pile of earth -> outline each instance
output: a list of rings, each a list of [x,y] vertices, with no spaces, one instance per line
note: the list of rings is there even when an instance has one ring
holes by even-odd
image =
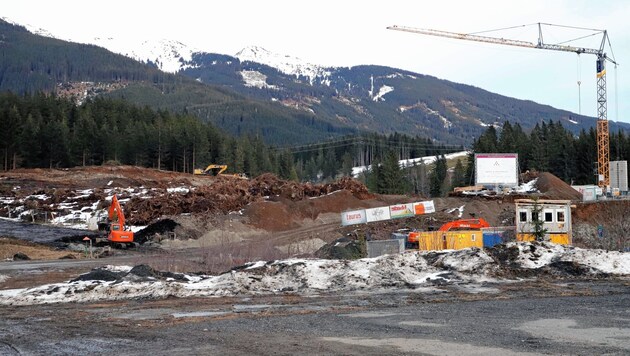
[[[177,184],[191,185],[191,175],[168,171],[125,165],[103,165],[101,166],[91,166],[60,169],[43,169],[39,168],[29,169],[17,169],[1,173],[0,177],[6,186],[12,186],[19,185],[21,189],[46,189],[52,187],[74,189],[81,189],[104,188],[111,186],[125,187],[130,186],[142,186],[148,188],[163,188]]]
[[[220,212],[225,213],[239,211],[251,203],[268,199],[286,199],[292,201],[299,201],[309,197],[316,197],[326,195],[339,190],[347,190],[355,197],[359,199],[367,199],[372,197],[365,185],[351,178],[343,178],[333,183],[324,184],[299,183],[292,181],[282,180],[271,174],[264,174],[251,180],[243,180],[230,177],[216,177],[211,185],[197,187],[185,194],[166,194],[144,199],[140,197],[132,197],[126,204],[124,208],[129,215],[128,222],[134,225],[145,225],[163,216],[170,216],[188,213],[211,213]]]
[[[546,199],[571,200],[582,201],[582,194],[571,187],[571,186],[554,175],[547,172],[542,172],[537,175],[536,187],[543,195]]]

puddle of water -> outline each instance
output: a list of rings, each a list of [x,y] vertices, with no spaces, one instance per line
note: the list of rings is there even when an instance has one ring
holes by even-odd
[[[601,327],[588,327],[580,325],[577,320],[569,319],[540,319],[523,323],[518,329],[527,332],[533,336],[550,339],[555,341],[577,343],[581,344],[604,345],[630,350],[630,328],[625,328],[609,327],[605,328]]]

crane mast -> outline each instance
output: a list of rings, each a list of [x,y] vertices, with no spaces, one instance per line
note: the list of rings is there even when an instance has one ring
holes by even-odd
[[[606,60],[616,64],[614,60],[607,56],[604,50],[608,37],[606,30],[601,31],[603,35],[602,41],[599,49],[577,47],[560,44],[552,44],[544,43],[543,39],[541,23],[538,23],[539,35],[538,42],[536,43],[526,41],[452,32],[430,29],[421,29],[394,25],[386,28],[391,30],[471,41],[539,49],[569,52],[580,54],[593,54],[597,56],[596,66],[597,84],[597,110],[598,114],[597,123],[598,185],[605,189],[610,185],[609,140],[609,133],[607,113],[606,73],[605,66]]]

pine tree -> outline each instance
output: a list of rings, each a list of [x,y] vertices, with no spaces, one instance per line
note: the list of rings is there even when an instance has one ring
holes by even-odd
[[[377,183],[377,190],[379,193],[390,194],[403,194],[406,190],[406,183],[404,179],[404,175],[400,167],[397,154],[390,150],[386,155],[379,172]]]
[[[462,163],[460,159],[458,159],[454,168],[453,173],[452,182],[451,186],[454,188],[455,187],[461,187],[466,185],[465,180],[465,170]]]
[[[431,173],[430,178],[430,191],[432,197],[438,197],[442,196],[446,193],[445,186],[445,182],[447,175],[447,162],[444,156],[440,155],[437,159],[434,167]]]
[[[545,241],[545,235],[547,234],[548,230],[544,228],[544,223],[542,218],[543,208],[539,203],[537,198],[535,197],[533,206],[531,211],[532,215],[533,234],[535,241]]]

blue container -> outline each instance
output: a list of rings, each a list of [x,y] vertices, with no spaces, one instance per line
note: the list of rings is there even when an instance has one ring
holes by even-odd
[[[484,230],[483,235],[483,246],[486,247],[492,247],[498,244],[502,243],[502,232],[489,232],[491,231],[485,232]]]

